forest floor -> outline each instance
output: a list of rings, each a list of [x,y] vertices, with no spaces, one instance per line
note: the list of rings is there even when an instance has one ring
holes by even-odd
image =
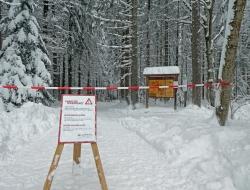
[[[246,106],[239,110],[234,120],[230,120],[227,127],[219,127],[212,110],[202,107],[189,106],[185,108],[180,108],[175,112],[171,106],[162,105],[160,106],[154,105],[147,109],[139,105],[137,110],[132,110],[122,103],[115,102],[111,103],[98,103],[97,110],[97,134],[98,144],[109,190],[247,190],[250,186],[250,106]],[[22,108],[10,113],[2,112],[0,119],[0,190],[42,190],[57,143],[59,116],[59,109],[46,107],[29,103]],[[100,190],[100,186],[93,158],[89,144],[83,144],[82,149],[82,155],[80,168],[72,170],[72,145],[65,146],[52,186],[51,190]]]

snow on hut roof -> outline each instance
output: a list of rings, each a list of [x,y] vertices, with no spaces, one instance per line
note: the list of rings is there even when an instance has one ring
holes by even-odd
[[[143,74],[146,75],[160,75],[175,74],[180,74],[180,70],[178,66],[164,66],[160,67],[148,67],[144,68]]]

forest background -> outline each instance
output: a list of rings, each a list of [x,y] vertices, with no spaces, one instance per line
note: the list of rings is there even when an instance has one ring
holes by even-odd
[[[187,81],[199,83],[212,82],[218,82],[220,66],[223,58],[223,47],[227,38],[227,25],[231,15],[230,4],[231,0],[203,0],[197,1],[181,0],[77,0],[42,0],[34,1],[34,14],[40,26],[40,34],[46,46],[51,63],[46,65],[51,75],[52,86],[106,86],[113,85],[122,86],[145,85],[143,74],[143,68],[150,66],[179,66],[181,71],[179,82]],[[250,18],[250,3],[247,2],[241,26],[233,79],[232,100],[232,114],[243,104],[249,100],[250,90]],[[182,90],[178,90],[178,103],[182,105],[192,100],[195,104],[200,105],[202,100],[215,107],[215,89],[200,88],[199,92],[188,91],[186,96]],[[144,91],[134,92],[124,91],[117,92],[103,91],[97,92],[99,100],[104,100],[117,98],[126,100],[133,105],[139,101],[144,102]],[[8,13],[12,2],[0,0],[0,19],[4,18]],[[66,91],[50,91],[55,99],[59,99],[61,93],[75,93]],[[0,32],[0,49],[7,34]]]

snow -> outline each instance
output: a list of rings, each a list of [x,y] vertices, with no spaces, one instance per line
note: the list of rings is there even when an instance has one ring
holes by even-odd
[[[34,136],[38,136],[42,134],[53,126],[53,122],[58,119],[57,113],[57,109],[49,108],[39,104],[29,103],[25,104],[22,108],[14,110],[8,113],[4,111],[4,107],[1,99],[0,108],[1,113],[0,120],[0,160],[4,159],[19,150],[22,146],[30,141]]]
[[[163,66],[161,67],[146,67],[143,72],[144,75],[157,75],[172,74],[180,74],[180,70],[178,66]]]
[[[249,102],[245,104],[247,105],[245,105],[240,107],[240,109],[238,109],[234,117],[236,120],[246,120],[250,121],[250,113],[249,115],[250,111],[250,103]]]
[[[250,117],[242,117],[242,113],[250,110],[250,106],[243,106],[235,115],[236,120],[231,120],[226,127],[219,127],[213,110],[203,107],[189,106],[185,108],[179,108],[176,112],[169,105],[155,105],[146,110],[143,105],[138,105],[136,110],[130,110],[124,103],[116,102],[112,103],[98,103],[97,110],[97,140],[108,185],[110,190],[223,190],[247,190],[250,185],[250,129],[249,125]],[[0,163],[0,190],[27,190],[42,189],[57,143],[59,115],[59,109],[46,107],[30,103],[11,113],[2,113],[0,120],[1,126],[0,131],[1,137],[8,137],[1,139],[0,150],[3,159]],[[84,189],[99,190],[100,188],[90,145],[84,143],[82,151],[81,165],[77,173],[72,172],[72,145],[66,144],[52,183],[52,189],[66,189],[77,190]],[[1,147],[5,143],[11,151],[6,151]]]

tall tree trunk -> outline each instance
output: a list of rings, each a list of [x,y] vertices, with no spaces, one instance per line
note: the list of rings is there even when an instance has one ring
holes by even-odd
[[[165,30],[164,26],[164,22],[163,21],[159,21],[160,23],[160,29],[159,44],[160,49],[159,56],[159,65],[162,66],[164,62],[164,56],[165,58],[164,53],[165,53],[164,48],[164,41],[165,37],[164,36],[165,33],[164,28]]]
[[[67,84],[66,79],[66,59],[65,55],[63,55],[62,66],[62,86],[66,86],[66,82]],[[65,91],[63,90],[62,89],[61,94],[65,94]]]
[[[44,18],[46,18],[48,16],[49,6],[49,1],[48,0],[44,0],[43,3],[44,4],[43,13]]]
[[[138,42],[137,43],[138,38],[137,33],[137,18],[138,0],[132,0],[132,25],[131,29],[132,39],[131,45],[132,43],[132,55],[131,72],[131,82],[130,82],[132,86],[137,86],[138,84],[138,63],[137,54],[138,54],[137,50],[137,46]],[[135,109],[135,105],[138,101],[138,91],[134,90],[131,90],[131,103],[133,107],[133,109]]]
[[[3,42],[1,30],[0,33],[0,51],[2,48],[2,42]],[[0,21],[2,18],[2,2],[0,2]]]
[[[159,66],[159,54],[160,50],[159,52],[160,46],[159,40],[160,42],[159,34],[159,30],[157,30],[156,33],[156,42],[155,46],[156,52],[156,61],[155,59],[156,65],[153,66]]]
[[[60,86],[60,60],[60,56],[57,52],[56,48],[51,48],[52,53],[53,57],[53,63],[52,61],[53,67],[53,82],[54,86]],[[44,18],[46,18],[48,17],[49,7],[49,1],[44,0]],[[53,16],[55,17],[55,8],[54,3],[51,7],[51,11]],[[59,99],[60,99],[60,93],[61,92],[57,91],[53,95]],[[56,33],[53,32],[52,35],[50,31],[50,35],[54,38],[52,39],[56,39]],[[46,21],[45,20],[46,24],[45,23],[47,30],[49,29],[48,22]],[[55,31],[55,27],[54,25],[54,29]]]
[[[227,26],[226,26],[229,31],[229,33],[225,40],[226,44],[224,44],[224,56],[222,50],[222,56],[220,65],[220,69],[219,78],[222,82],[222,85],[224,82],[228,83],[232,83],[234,78],[235,70],[236,65],[235,64],[237,49],[239,39],[239,35],[242,19],[244,14],[244,10],[246,5],[246,0],[230,0],[229,3]],[[218,104],[216,107],[216,113],[218,120],[218,121],[221,126],[225,126],[228,116],[230,102],[232,90],[232,86],[223,86],[225,87],[220,87],[219,93],[218,93],[216,98],[218,98]],[[233,15],[233,18],[229,18],[232,17]]]
[[[60,75],[58,63],[57,54],[55,53],[53,53],[53,57],[52,61],[53,67],[53,86],[60,86]],[[58,98],[60,98],[59,95],[58,91],[54,91],[54,96]]]
[[[200,22],[199,17],[200,19],[199,10],[199,0],[195,0],[193,1],[192,2],[192,40],[191,38],[192,46],[192,82],[196,84],[201,83],[201,64],[199,61],[199,54],[200,56],[199,48],[200,50],[199,43],[199,34]],[[192,101],[194,105],[201,106],[201,88],[199,87],[195,87],[193,90],[192,97]]]
[[[174,65],[178,66],[179,64],[179,31],[180,33],[179,28],[179,24],[180,10],[180,3],[178,0],[177,15],[177,20],[176,31],[177,29],[176,34],[176,64]]]
[[[205,34],[206,53],[207,67],[207,81],[210,85],[211,84],[214,82],[215,75],[214,77],[214,61],[213,48],[212,29],[213,16],[214,0],[206,1],[206,3],[207,3],[204,9],[206,17],[206,18],[204,21],[205,26],[204,30]],[[214,106],[214,95],[213,88],[210,86],[209,86],[206,93],[206,97],[211,106]]]
[[[146,21],[147,26],[146,33],[147,31],[146,36],[147,40],[146,49],[146,67],[149,67],[150,65],[150,16],[151,4],[151,0],[148,0],[147,5],[147,23]]]
[[[78,78],[77,81],[78,87],[81,87],[82,85],[81,77],[82,73],[81,68],[81,63],[80,65],[81,61],[81,58],[79,61],[78,68],[78,72],[77,70],[78,74]],[[78,90],[78,94],[82,93],[81,92],[81,90]],[[97,84],[96,85],[97,87]]]
[[[169,23],[167,22],[169,22],[166,18],[165,23],[165,32],[164,47],[165,55],[164,64],[162,65],[166,66],[169,66]],[[168,6],[166,6],[165,9],[165,14],[168,15]],[[167,2],[168,4],[168,1]]]
[[[70,52],[68,56],[68,86],[70,86],[71,87],[73,83],[73,56],[71,52]],[[69,94],[73,93],[71,92],[73,91],[69,90]]]
[[[43,17],[44,21],[43,26],[43,33],[47,35],[48,33],[48,24],[47,20],[49,8],[49,2],[48,0],[44,0],[43,3]],[[47,43],[47,38],[44,39],[45,43]]]
[[[68,79],[68,86],[72,86],[73,82],[73,58],[74,54],[73,43],[73,19],[72,10],[70,10],[69,17],[69,21],[68,25],[69,27],[69,31],[68,48],[67,52],[68,56],[68,77],[67,75]],[[70,89],[68,93],[71,94],[72,92]]]
[[[120,86],[129,86],[129,82],[130,76],[129,78],[131,59],[131,54],[130,47],[129,47],[131,44],[130,31],[130,27],[128,27],[123,31],[122,32],[122,42],[121,40],[122,45],[122,49],[121,53],[122,53],[121,59],[120,78]],[[121,90],[121,99],[126,100],[126,101],[129,106],[129,91],[127,90]],[[127,10],[125,14],[129,15],[131,14],[131,10]],[[130,0],[126,0],[126,3],[130,4]],[[128,19],[129,21],[129,18]]]
[[[129,27],[125,29],[126,30],[122,33],[123,37],[122,40],[122,44],[123,48],[122,49],[122,53],[120,73],[121,80],[120,85],[123,86],[129,86],[129,77],[128,75],[130,71],[129,66],[130,63],[131,65],[131,57],[130,48],[128,48],[131,43],[131,41],[129,37]],[[121,90],[121,98],[126,100],[127,104],[129,104],[128,95],[129,95],[128,90]]]
[[[90,71],[88,71],[87,78],[87,87],[90,87],[91,85],[90,79],[91,81],[90,76]],[[87,91],[87,94],[91,94],[91,91]]]
[[[125,66],[121,68],[121,74],[120,72],[121,78],[120,86],[125,87],[125,86],[129,86],[129,78],[128,74],[129,72],[129,68],[126,66]],[[128,94],[129,96],[128,91],[129,90],[121,90],[121,97],[124,101],[125,99],[128,105],[129,105]],[[123,58],[122,62],[124,62],[124,59],[126,58]],[[128,54],[129,56],[129,53]]]

